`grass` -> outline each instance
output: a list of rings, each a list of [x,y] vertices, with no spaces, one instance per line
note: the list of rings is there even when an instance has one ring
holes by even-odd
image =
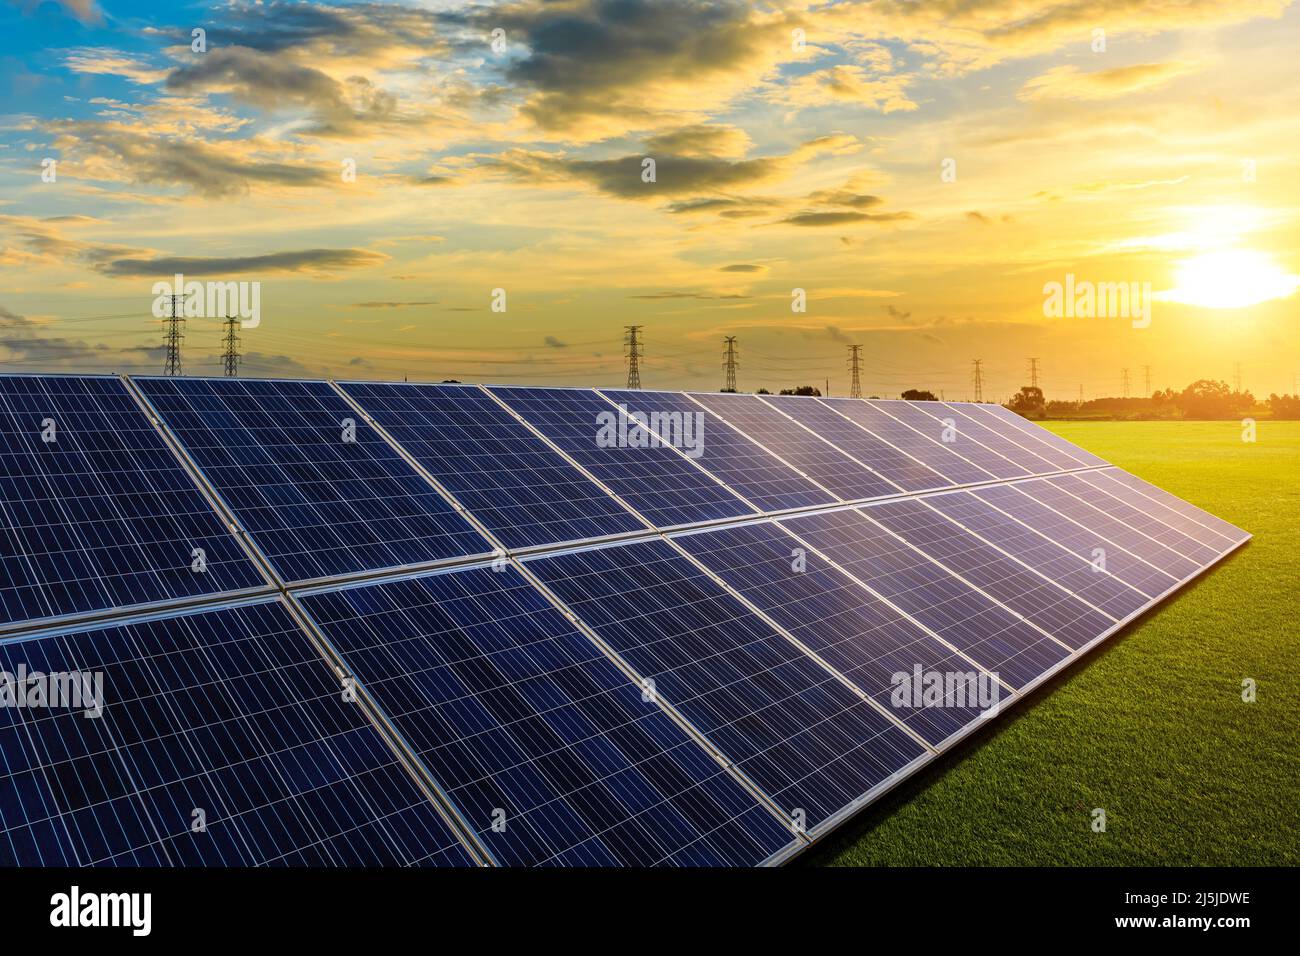
[[[1108,460],[1252,532],[1254,539],[1204,576],[1088,655],[965,744],[943,756],[805,854],[805,863],[825,865],[1292,865],[1300,863],[1300,732],[1300,629],[1296,596],[1300,586],[1300,423],[1263,421],[1254,444],[1241,441],[1241,425],[1231,422],[1050,422],[1047,427]],[[1257,681],[1257,702],[1241,701],[1243,678]],[[1106,833],[1091,831],[1091,809],[1106,811]]]

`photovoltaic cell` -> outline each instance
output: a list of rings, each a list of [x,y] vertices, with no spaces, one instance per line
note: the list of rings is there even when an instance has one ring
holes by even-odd
[[[977,437],[978,427],[969,419],[955,414],[941,402],[871,401],[871,405],[900,420],[946,446],[956,455],[976,465],[996,478],[1006,479],[1028,476],[1030,471],[980,443]]]
[[[104,377],[0,376],[0,625],[266,586],[264,579],[118,378]]]
[[[1071,470],[1089,466],[1096,463],[1085,460],[1085,456],[1071,444],[1045,429],[1000,406],[996,406],[1004,415],[994,411],[994,406],[982,403],[962,403],[958,406],[967,417],[978,421],[992,431],[1032,451],[1038,456],[1054,465],[1056,470]]]
[[[1027,490],[1042,483],[1030,482],[1023,485],[981,488],[971,492],[979,499],[995,507],[1087,561],[1090,565],[1115,577],[1153,599],[1165,594],[1178,584],[1176,578],[1123,549],[1106,537],[1031,496]],[[1088,515],[1080,515],[1086,521]]]
[[[189,454],[229,506],[283,579],[297,581],[488,553],[492,546],[325,382],[224,379],[144,378],[135,380]]]
[[[695,399],[728,422],[759,442],[844,500],[854,500],[899,493],[898,487],[792,420],[755,395],[721,394],[695,394]]]
[[[476,386],[348,382],[342,386],[416,461],[438,480],[508,548],[519,548],[592,538],[643,530],[643,523]]]
[[[1150,598],[1079,555],[967,492],[958,492],[925,498],[925,503],[1031,566],[1087,602],[1118,619],[1124,618],[1149,604]]]
[[[762,806],[513,568],[501,572],[480,568],[314,594],[302,599],[313,617],[498,862],[509,865],[756,865],[793,842],[791,831]]]
[[[887,502],[866,510],[869,516],[967,581],[1058,640],[1075,649],[1082,647],[1114,625],[1114,619],[1089,606],[1056,584],[1045,579],[975,535],[962,529],[924,501]]]
[[[811,831],[925,753],[918,743],[772,629],[664,541],[649,541],[527,560],[528,566],[642,677],[653,681],[655,692],[678,709],[702,734],[793,818],[801,814]]]
[[[975,672],[976,667],[815,554],[803,554],[798,542],[776,524],[764,522],[675,537],[675,541],[894,716],[932,744],[938,744],[979,717],[977,684],[967,680],[961,707],[952,693],[933,705],[917,705],[913,699],[893,700],[899,674],[910,677],[916,672]]]
[[[1160,488],[1119,469],[1112,468],[1103,471],[1093,472],[1080,476],[1118,496],[1115,485],[1125,486],[1138,496],[1126,499],[1131,503],[1148,510],[1166,523],[1181,530],[1203,543],[1219,550],[1236,545],[1249,538],[1248,534],[1226,521],[1206,512]]]
[[[911,548],[859,512],[848,510],[782,520],[782,524],[959,650],[1013,687],[1021,688],[1069,656],[1066,649]]]
[[[602,439],[602,429],[620,421],[618,409],[591,389],[521,388],[494,386],[490,389],[563,451],[598,478],[651,523],[663,527],[751,514],[755,511],[714,478],[698,468],[670,447],[650,447],[640,443],[637,427],[613,425],[612,441]],[[630,437],[626,445],[618,440],[623,433]]]
[[[345,700],[337,680],[281,603],[261,603],[0,644],[0,669],[102,674],[101,717],[86,717],[84,707],[0,708],[0,831],[0,863],[8,865],[214,865],[471,865],[472,859],[356,704]]]
[[[832,407],[816,397],[798,396],[765,396],[763,400],[771,404],[834,445],[842,449],[892,483],[901,491],[917,491],[949,486],[950,482],[928,467],[902,453],[854,422],[837,413]]]
[[[939,440],[940,434],[930,427],[935,423],[927,420],[922,431],[918,431],[869,402],[859,399],[834,399],[820,399],[835,411],[867,429],[885,442],[905,453],[951,482],[961,484],[994,481],[994,475],[961,457]]]
[[[680,393],[604,389],[603,394],[634,412],[647,416],[674,416],[660,421],[670,423],[653,429],[664,438],[671,437],[671,422],[686,420],[684,416],[696,416],[701,425],[697,463],[732,488],[762,511],[767,512],[830,503],[836,500],[833,496],[804,478],[790,467]]]
[[[1016,413],[1000,405],[981,404],[977,406],[979,412],[1001,423],[1003,432],[1008,435],[1024,434],[1033,439],[1052,446],[1078,463],[1075,467],[1086,467],[1106,465],[1110,463],[1057,435],[1053,432],[1027,420]]]
[[[984,418],[978,414],[979,405],[972,403],[938,403],[934,412],[954,421],[960,434],[975,441],[1018,466],[1029,474],[1045,474],[1062,470],[1057,464],[1038,454],[1029,443],[1012,437],[989,425]],[[922,403],[918,407],[927,408],[937,403]],[[948,411],[940,413],[939,407]]]

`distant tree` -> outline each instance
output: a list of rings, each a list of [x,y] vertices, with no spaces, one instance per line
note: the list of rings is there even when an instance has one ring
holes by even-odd
[[[1210,419],[1234,417],[1248,410],[1255,404],[1254,397],[1248,392],[1240,393],[1232,392],[1226,382],[1203,379],[1190,384],[1176,399],[1176,403],[1185,418],[1198,419]]]
[[[723,393],[734,393],[738,390],[731,388],[722,388],[720,391]]]
[[[443,380],[440,384],[463,384],[458,380]]]
[[[1041,389],[1033,386],[1025,386],[1011,399],[1007,406],[1011,410],[1022,415],[1037,415],[1043,413],[1046,403]]]
[[[772,394],[769,390],[765,388],[759,388],[756,393],[761,395]]]
[[[938,397],[932,392],[927,390],[909,389],[901,393],[902,400],[917,401],[938,401]]]
[[[1268,401],[1274,419],[1286,419],[1291,420],[1300,419],[1300,395],[1281,395],[1271,394]]]
[[[781,395],[818,396],[822,394],[816,387],[809,385],[805,385],[790,389],[783,389],[778,393]]]

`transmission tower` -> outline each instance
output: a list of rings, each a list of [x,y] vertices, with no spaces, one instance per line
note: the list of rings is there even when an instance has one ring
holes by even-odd
[[[736,346],[737,337],[733,336],[728,336],[724,339],[726,347],[724,355],[725,359],[725,382],[723,392],[737,392],[736,372],[738,365]]]
[[[1144,396],[1149,398],[1152,394],[1151,377],[1151,365],[1144,365],[1143,368],[1145,389],[1144,390]]]
[[[182,297],[173,294],[170,298],[171,306],[171,314],[164,319],[164,339],[167,355],[163,374],[167,376],[178,376],[182,374],[181,353],[181,343],[184,337],[183,329],[184,323],[183,314],[177,314],[177,300]]]
[[[1122,397],[1126,399],[1130,397],[1130,370],[1127,368],[1123,368],[1121,377],[1122,383]]]
[[[643,356],[642,346],[639,334],[643,326],[637,325],[625,326],[628,364],[628,372],[627,389],[641,389],[639,361]]]
[[[1035,388],[1039,388],[1039,363],[1040,359],[1032,356],[1029,360],[1030,387]]]
[[[1084,403],[1084,387],[1082,383],[1080,383],[1078,389],[1078,398],[1077,405],[1081,408]]]
[[[863,396],[860,381],[861,361],[860,351],[862,347],[860,344],[848,345],[849,353],[849,367],[851,375],[850,398],[859,399]]]
[[[982,359],[976,359],[972,361],[973,367],[974,402],[979,403],[983,401],[983,386]]]
[[[240,358],[239,347],[239,340],[237,332],[239,322],[238,318],[232,316],[225,319],[224,351],[223,355],[224,373],[225,377],[236,377],[238,373],[238,366]]]

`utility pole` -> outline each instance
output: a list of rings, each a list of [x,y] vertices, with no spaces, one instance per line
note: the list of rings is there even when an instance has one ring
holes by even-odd
[[[236,377],[238,373],[238,366],[240,357],[239,348],[239,341],[237,332],[239,319],[229,315],[224,322],[225,328],[223,362],[224,368],[224,376],[229,377]]]
[[[1122,397],[1126,399],[1130,397],[1130,370],[1127,368],[1122,368]]]
[[[1028,358],[1029,365],[1030,381],[1030,387],[1035,388],[1039,388],[1039,358],[1035,357]]]
[[[625,326],[628,364],[628,374],[627,389],[641,389],[639,361],[643,356],[641,341],[639,335],[642,326],[638,325]]]
[[[860,378],[860,351],[862,347],[860,344],[848,345],[849,353],[849,366],[851,373],[850,397],[858,400],[862,397]]]
[[[1149,398],[1152,394],[1151,379],[1151,365],[1144,365],[1143,367],[1145,388],[1144,396]]]
[[[1234,365],[1234,391],[1240,393],[1242,390],[1241,362],[1236,362]]]
[[[1080,383],[1078,389],[1078,398],[1077,405],[1080,409],[1084,403],[1084,387],[1082,383]]]
[[[974,402],[979,403],[983,402],[983,386],[982,359],[974,359],[973,363]]]
[[[737,392],[736,372],[738,365],[736,346],[737,336],[727,336],[724,340],[726,347],[724,355],[725,381],[723,392]]]
[[[181,353],[181,343],[184,336],[183,331],[184,319],[183,314],[177,314],[177,300],[182,297],[173,294],[170,298],[171,306],[171,314],[164,319],[165,332],[164,339],[167,352],[164,375],[169,376],[178,376],[182,374]]]

